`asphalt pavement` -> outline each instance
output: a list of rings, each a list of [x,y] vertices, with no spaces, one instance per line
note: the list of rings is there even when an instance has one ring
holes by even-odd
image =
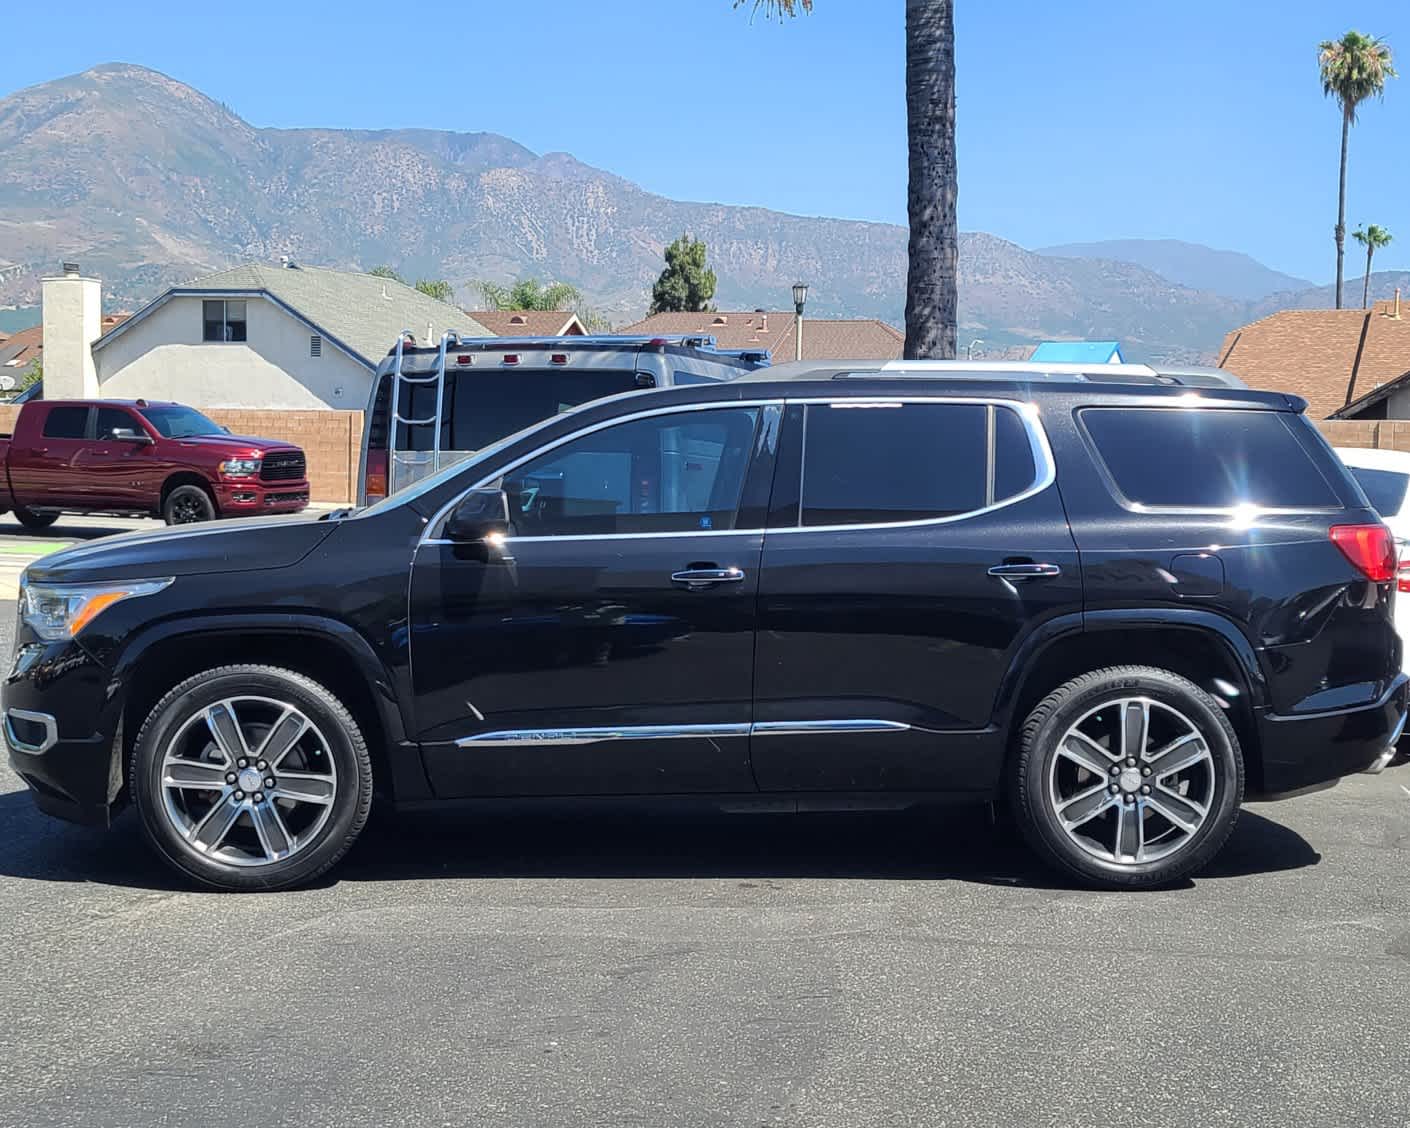
[[[254,897],[195,892],[148,855],[130,812],[104,833],[43,818],[7,768],[0,768],[0,946],[7,968],[0,1018],[0,1125],[621,1125],[976,1126],[1405,1125],[1410,1118],[1410,766],[1317,795],[1247,810],[1217,864],[1186,887],[1149,894],[1095,894],[1053,879],[981,811],[942,807],[903,813],[808,816],[685,814],[664,809],[377,817],[344,863],[315,889]],[[0,608],[0,650],[12,647],[13,617]],[[43,535],[54,543],[95,527],[61,525]],[[0,559],[22,554],[2,519]]]

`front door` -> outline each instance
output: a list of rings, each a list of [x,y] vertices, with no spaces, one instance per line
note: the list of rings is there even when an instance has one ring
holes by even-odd
[[[849,399],[789,405],[761,572],[752,759],[762,791],[987,791],[996,781],[1004,753],[992,721],[999,685],[1021,640],[1042,620],[1081,609],[1080,568],[1037,421],[1010,403]]]
[[[777,407],[755,405],[667,411],[599,427],[562,442],[512,467],[490,485],[505,490],[512,520],[507,536],[453,544],[441,528],[432,528],[416,553],[410,597],[411,654],[419,736],[434,789],[442,796],[733,793],[754,790],[749,760],[754,634],[762,534],[779,414]]]
[[[145,436],[147,430],[128,408],[99,406],[96,410],[94,440],[86,445],[75,461],[88,483],[89,505],[99,509],[132,510],[144,508],[143,501],[156,492],[157,483],[150,481],[150,444],[113,438],[114,430],[129,430]]]

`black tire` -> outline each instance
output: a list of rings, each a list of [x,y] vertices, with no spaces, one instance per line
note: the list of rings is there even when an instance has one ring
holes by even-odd
[[[1244,763],[1235,731],[1218,703],[1192,681],[1156,667],[1125,666],[1096,670],[1069,681],[1042,700],[1025,719],[1009,778],[1009,798],[1026,840],[1048,863],[1092,886],[1111,889],[1142,889],[1169,885],[1197,873],[1220,851],[1235,826],[1244,791]],[[1145,771],[1146,756],[1139,757],[1136,775],[1127,780],[1126,760],[1107,761],[1112,780],[1076,767],[1066,755],[1055,770],[1060,744],[1075,724],[1111,724],[1116,718],[1117,702],[1124,698],[1149,700],[1155,706],[1147,712],[1150,717],[1180,717],[1198,734],[1209,754],[1207,764],[1187,769],[1199,782],[1204,813],[1194,832],[1184,832],[1167,818],[1148,813],[1147,804],[1164,806],[1165,789]],[[1103,858],[1104,840],[1084,847],[1058,817],[1054,771],[1072,773],[1074,792],[1087,787],[1092,806],[1110,803],[1110,808],[1080,828],[1093,827],[1093,836],[1113,823],[1114,845]],[[1163,832],[1171,854],[1142,861],[1148,828]],[[1135,817],[1140,827],[1131,831],[1141,850],[1123,851],[1122,818]],[[1144,744],[1156,726],[1149,720],[1140,732]],[[1142,799],[1150,790],[1146,783],[1156,784],[1154,797]],[[1188,748],[1198,750],[1201,744],[1186,737]],[[1102,708],[1110,710],[1110,720],[1103,720]],[[1134,815],[1119,809],[1124,803]],[[1122,707],[1122,726],[1128,708]]]
[[[332,867],[349,849],[367,821],[373,794],[371,762],[363,735],[348,709],[322,685],[299,673],[266,665],[233,665],[197,673],[173,688],[154,706],[137,735],[129,766],[129,784],[146,838],[163,859],[181,873],[207,887],[230,892],[273,891],[307,884]],[[332,758],[334,783],[326,817],[302,840],[290,835],[291,853],[286,857],[242,865],[199,850],[185,837],[171,815],[162,779],[164,755],[187,731],[198,744],[210,730],[203,727],[205,709],[230,700],[270,701],[272,707],[292,706],[314,725],[317,754]],[[256,832],[253,797],[245,805],[235,801],[243,793],[236,791],[210,803],[207,811],[228,802],[242,811],[231,825],[231,838],[216,845],[233,860],[240,853],[236,840],[265,842]],[[268,796],[262,807],[274,807],[274,797]],[[198,791],[197,797],[212,796],[214,791]],[[271,774],[284,770],[271,765]],[[211,749],[219,742],[209,737]]]
[[[50,512],[38,512],[22,507],[17,507],[14,511],[16,518],[22,527],[28,531],[41,531],[50,527],[58,520],[59,514]]]
[[[183,484],[172,489],[163,503],[162,515],[167,525],[174,525],[209,521],[216,518],[216,509],[214,500],[203,487],[192,484]]]

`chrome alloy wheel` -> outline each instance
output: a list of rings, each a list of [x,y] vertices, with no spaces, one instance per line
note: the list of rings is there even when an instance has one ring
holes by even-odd
[[[329,744],[317,726],[295,706],[268,697],[238,696],[213,703],[183,722],[167,745],[160,768],[164,812],[187,849],[200,856],[232,866],[255,867],[286,861],[313,842],[332,814],[338,780]]]
[[[1072,842],[1091,856],[1120,865],[1135,865],[1170,857],[1190,842],[1207,820],[1213,805],[1216,779],[1214,758],[1208,743],[1190,719],[1172,706],[1145,696],[1114,699],[1088,711],[1067,729],[1048,767],[1048,798],[1059,826]]]

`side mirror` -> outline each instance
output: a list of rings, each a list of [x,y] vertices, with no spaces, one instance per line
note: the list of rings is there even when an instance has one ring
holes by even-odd
[[[147,444],[154,441],[149,436],[132,428],[114,428],[110,433],[111,440]]]
[[[482,542],[494,535],[505,536],[509,529],[509,505],[507,496],[502,489],[477,489],[466,495],[451,513],[443,528],[444,538],[458,544]]]

